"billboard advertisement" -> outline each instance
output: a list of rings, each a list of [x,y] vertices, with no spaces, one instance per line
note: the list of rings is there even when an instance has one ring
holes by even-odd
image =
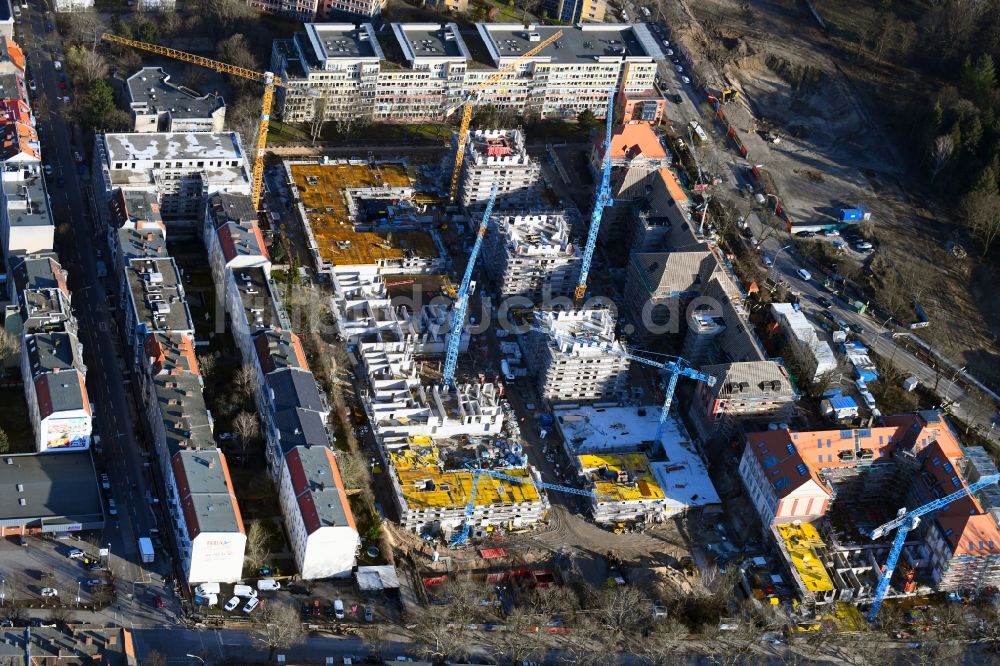
[[[46,421],[46,428],[45,449],[83,449],[89,446],[91,430],[91,419],[88,415],[64,418],[51,418]]]

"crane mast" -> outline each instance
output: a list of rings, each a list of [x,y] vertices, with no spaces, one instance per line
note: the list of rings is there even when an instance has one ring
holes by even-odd
[[[611,88],[607,102],[605,136],[603,144],[604,153],[602,163],[601,181],[596,193],[594,206],[587,238],[582,258],[579,280],[573,296],[578,307],[582,302],[586,293],[587,284],[593,256],[595,249],[604,208],[613,205],[610,182],[611,168],[611,142],[613,122],[614,86]]]
[[[485,209],[478,229],[473,247],[470,253],[461,285],[457,295],[457,300],[452,314],[443,375],[443,384],[453,386],[463,328],[467,311],[474,266],[481,248],[487,229],[490,216],[492,213],[498,190],[495,184]]]

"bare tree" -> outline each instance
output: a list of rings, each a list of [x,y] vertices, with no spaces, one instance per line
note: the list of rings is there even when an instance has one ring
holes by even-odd
[[[933,181],[951,158],[955,147],[953,138],[949,135],[941,135],[936,138],[933,143],[930,151],[930,155],[932,163],[931,181]]]
[[[604,592],[595,615],[597,622],[616,640],[636,631],[638,627],[649,619],[652,613],[652,603],[638,590],[634,587],[626,586],[617,586]]]
[[[291,647],[303,640],[305,636],[297,610],[288,604],[272,602],[262,606],[254,622],[253,637],[255,641],[269,649],[268,661],[272,661],[278,649]]]
[[[515,609],[504,618],[505,630],[485,633],[483,639],[489,650],[496,655],[498,659],[515,664],[519,664],[540,652],[543,647],[542,636],[542,628],[538,626],[538,620],[519,609]]]
[[[261,111],[260,103],[250,95],[238,97],[232,104],[227,99],[226,122],[230,130],[238,132],[244,146],[248,151],[252,149],[257,138],[258,127]]]
[[[62,32],[66,35],[67,41],[77,43],[90,44],[92,49],[96,49],[104,28],[97,16],[92,12],[73,12],[59,15],[58,21]]]
[[[368,472],[367,464],[363,457],[356,453],[344,451],[336,451],[337,464],[346,489],[360,489],[367,494],[371,494],[371,478]]]
[[[427,657],[439,659],[460,659],[466,656],[469,639],[467,627],[468,622],[457,621],[453,622],[453,614],[443,607],[439,606],[432,606],[420,613],[410,628],[414,640],[424,645],[423,651]]]
[[[671,616],[653,622],[648,633],[643,640],[638,642],[637,652],[654,666],[667,666],[681,661],[678,657],[687,650],[687,640],[689,632],[686,626]]]
[[[239,442],[241,455],[245,460],[250,443],[256,439],[260,432],[259,422],[256,416],[245,411],[241,411],[233,418],[233,428]]]
[[[261,568],[267,561],[271,555],[269,547],[270,535],[265,525],[260,520],[256,520],[251,524],[247,534],[247,540],[245,550],[245,565],[248,570],[255,572]]]
[[[988,254],[994,242],[1000,235],[1000,194],[982,191],[972,191],[963,197],[960,207],[962,217],[970,234],[979,241],[983,248],[984,253]]]
[[[254,71],[259,71],[258,63],[250,47],[250,43],[243,34],[237,33],[217,43],[217,51],[221,60],[235,66]],[[245,96],[251,89],[255,89],[258,84],[241,77],[229,77],[237,97]]]
[[[69,48],[66,56],[67,66],[70,71],[70,75],[76,84],[83,87],[88,87],[94,80],[107,80],[109,72],[109,65],[103,56],[95,51],[77,46]]]
[[[207,379],[213,374],[218,360],[218,352],[214,352],[208,354],[198,355],[197,360],[201,374],[201,375]]]
[[[233,379],[233,385],[236,392],[244,399],[251,398],[256,387],[257,379],[257,374],[254,366],[248,363],[244,363],[234,374]]]

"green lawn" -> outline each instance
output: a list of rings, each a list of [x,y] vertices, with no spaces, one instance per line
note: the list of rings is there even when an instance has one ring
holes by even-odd
[[[20,386],[10,388],[0,388],[0,402],[4,407],[0,412],[0,428],[7,434],[10,444],[10,453],[30,453],[35,451],[34,433],[31,424],[24,392]]]

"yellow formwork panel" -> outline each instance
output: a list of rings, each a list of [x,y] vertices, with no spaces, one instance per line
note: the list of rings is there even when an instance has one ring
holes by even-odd
[[[815,553],[814,548],[826,546],[815,529],[811,524],[784,524],[776,526],[784,542],[786,550],[789,554],[794,565],[807,590],[814,592],[820,592],[833,590],[834,586],[824,566]]]
[[[308,218],[308,222],[324,262],[336,265],[370,265],[382,260],[401,259],[409,254],[424,257],[436,257],[439,253],[429,233],[416,231],[403,231],[388,233],[358,232],[354,230],[354,220],[350,217],[346,189],[395,188],[412,187],[412,182],[403,164],[294,164],[289,168]]]
[[[637,501],[660,500],[665,498],[665,494],[653,476],[648,459],[643,453],[632,454],[586,454],[578,456],[582,469],[589,473],[594,486],[593,492],[614,499],[605,501]],[[619,482],[614,479],[620,472],[627,472],[629,482]]]
[[[404,498],[411,509],[433,509],[463,508],[467,505],[472,491],[473,473],[461,470],[442,470],[435,447],[423,449],[406,449],[390,453],[390,458],[399,480]],[[525,478],[524,484],[481,475],[478,480],[474,506],[487,506],[499,504],[513,504],[539,502],[541,498],[525,469],[503,469],[504,474]]]

